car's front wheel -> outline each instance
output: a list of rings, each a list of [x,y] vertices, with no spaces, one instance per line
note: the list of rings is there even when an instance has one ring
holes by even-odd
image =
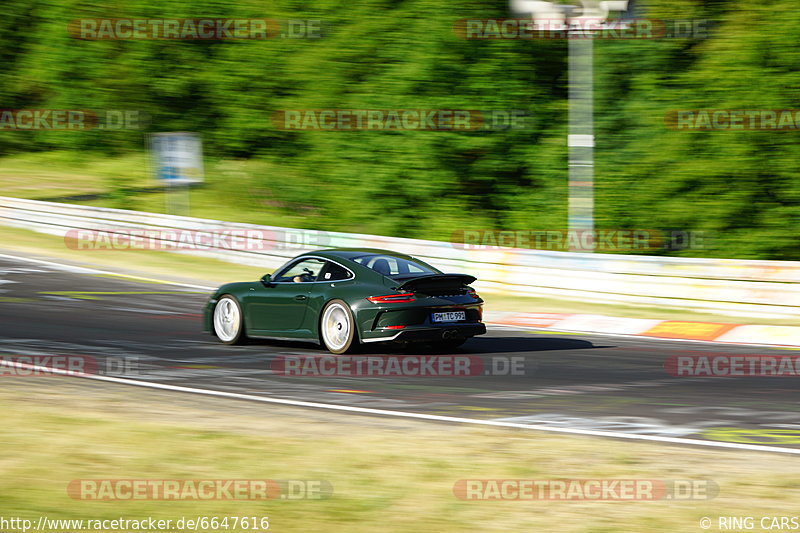
[[[244,344],[247,338],[244,332],[244,321],[241,307],[236,299],[228,294],[219,299],[214,309],[213,320],[214,333],[224,344]]]
[[[356,329],[353,315],[346,303],[341,300],[331,300],[324,308],[321,315],[320,324],[320,334],[323,344],[331,353],[338,354],[346,353],[353,346],[356,341]]]

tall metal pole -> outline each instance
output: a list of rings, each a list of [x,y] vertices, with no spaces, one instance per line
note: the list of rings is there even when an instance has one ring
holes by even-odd
[[[631,18],[635,0],[578,0],[581,6],[561,4],[544,0],[510,0],[511,9],[515,14],[532,15],[534,26],[552,26],[554,21],[564,20],[567,24],[568,54],[568,220],[570,251],[595,251],[594,239],[581,239],[581,233],[588,232],[594,237],[594,145],[593,118],[593,42],[597,30],[605,24],[611,11],[625,12],[625,18]],[[583,242],[591,243],[590,247],[579,245]]]
[[[594,33],[579,28],[571,30],[568,35],[568,110],[568,228],[570,236],[577,235],[578,239],[570,239],[570,251],[594,251],[594,238],[589,241],[593,244],[590,249],[573,246],[581,235],[587,232],[591,235],[594,230],[594,146],[593,117],[593,47]]]

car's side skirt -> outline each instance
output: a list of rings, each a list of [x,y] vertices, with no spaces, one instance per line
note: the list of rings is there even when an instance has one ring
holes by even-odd
[[[312,338],[287,337],[264,335],[247,334],[248,338],[259,339],[273,340],[286,341],[291,341],[311,343],[319,345],[320,341]]]

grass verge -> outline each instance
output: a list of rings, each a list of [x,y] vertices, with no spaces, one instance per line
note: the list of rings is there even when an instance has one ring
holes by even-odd
[[[128,187],[143,187],[156,185],[148,175],[145,155],[141,153],[115,157],[95,157],[87,158],[85,153],[74,151],[53,151],[29,153],[3,157],[0,167],[0,190],[4,196],[33,199],[38,199],[86,194],[111,193],[115,188]]]
[[[0,438],[4,475],[0,481],[5,516],[93,519],[156,517],[175,520],[183,516],[269,516],[270,530],[371,532],[378,531],[558,531],[595,532],[630,531],[695,531],[702,517],[737,516],[791,515],[800,495],[800,460],[753,452],[724,451],[496,429],[486,429],[348,415],[170,393],[59,377],[35,378],[8,378],[0,392],[5,427]],[[626,502],[554,501],[461,501],[451,491],[457,479],[525,479],[710,479],[720,486],[720,495],[711,500]],[[105,503],[70,499],[65,490],[74,479],[317,479],[331,482],[334,497],[325,500],[227,501],[133,501]]]
[[[308,206],[290,203],[276,199],[272,190],[265,187],[263,176],[271,176],[274,170],[267,163],[257,160],[206,160],[205,165],[205,181],[201,187],[193,188],[184,195],[184,191],[174,192],[168,201],[165,191],[140,192],[136,188],[151,188],[159,185],[152,176],[147,154],[143,152],[117,156],[107,156],[68,151],[53,151],[7,156],[0,159],[0,190],[4,196],[33,199],[49,199],[91,194],[103,194],[104,198],[72,202],[88,205],[165,213],[168,203],[181,214],[221,220],[288,227],[308,227],[309,223],[321,223],[317,211]],[[284,189],[292,184],[282,183]],[[338,230],[347,229],[344,224]]]

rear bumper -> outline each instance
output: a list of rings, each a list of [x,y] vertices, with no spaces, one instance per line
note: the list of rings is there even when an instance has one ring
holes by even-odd
[[[468,338],[486,333],[486,326],[482,323],[470,323],[466,324],[452,324],[435,327],[416,327],[412,326],[400,331],[394,330],[386,330],[382,336],[370,337],[362,339],[362,343],[395,341],[402,342],[412,342],[435,341],[459,338],[463,339]]]

